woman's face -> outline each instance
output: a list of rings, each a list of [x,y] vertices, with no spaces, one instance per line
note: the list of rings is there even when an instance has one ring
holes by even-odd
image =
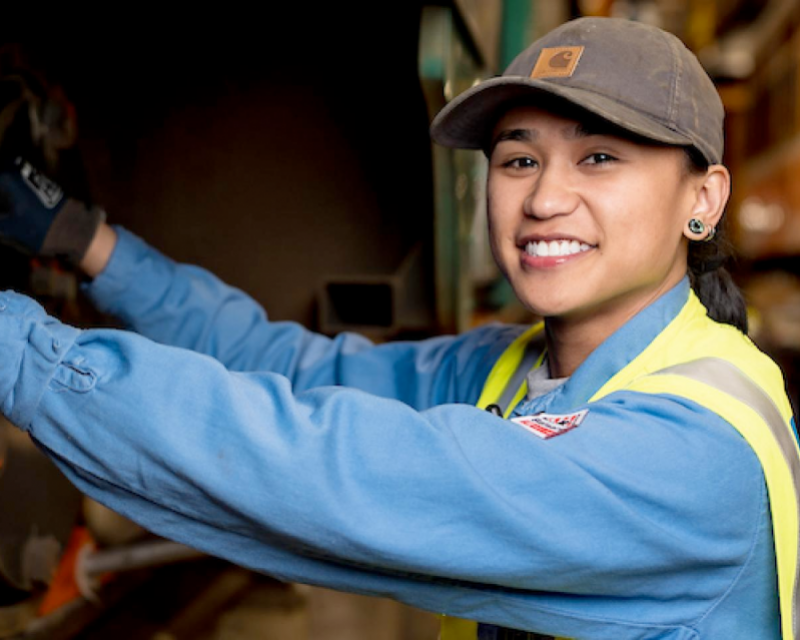
[[[490,234],[494,256],[522,303],[538,315],[568,321],[600,320],[617,327],[681,280],[686,271],[687,245],[682,235],[698,195],[698,181],[685,170],[685,154],[680,148],[641,144],[593,130],[577,122],[529,106],[507,112],[494,129],[488,180]]]

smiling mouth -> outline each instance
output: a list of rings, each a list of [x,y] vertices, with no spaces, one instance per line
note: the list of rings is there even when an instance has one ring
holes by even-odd
[[[525,252],[532,257],[555,257],[575,255],[587,251],[592,248],[591,245],[573,240],[553,240],[549,241],[532,241],[525,244]]]

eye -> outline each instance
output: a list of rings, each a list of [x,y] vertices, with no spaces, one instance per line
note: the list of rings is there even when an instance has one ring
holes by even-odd
[[[607,153],[599,152],[597,153],[593,153],[586,157],[582,162],[585,164],[595,164],[593,165],[605,164],[615,162],[617,158]]]
[[[537,161],[530,157],[526,156],[519,157],[513,158],[503,163],[502,166],[506,168],[517,169],[525,169],[534,168],[538,165]]]

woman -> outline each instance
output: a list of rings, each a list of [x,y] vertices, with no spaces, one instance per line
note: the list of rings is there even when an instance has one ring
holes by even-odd
[[[480,638],[793,638],[798,511],[792,478],[798,459],[779,371],[745,338],[742,302],[721,270],[714,237],[728,196],[729,174],[721,164],[723,111],[714,87],[692,55],[673,37],[650,27],[618,20],[584,19],[565,24],[524,51],[502,77],[480,84],[449,105],[433,123],[433,137],[444,144],[484,149],[489,157],[489,217],[494,255],[522,303],[545,318],[543,327],[485,327],[458,337],[374,346],[353,335],[329,340],[287,323],[269,323],[255,303],[200,269],[174,264],[125,231],[101,225],[81,263],[94,280],[89,289],[98,305],[152,340],[126,332],[75,330],[47,317],[35,303],[11,293],[0,300],[0,393],[2,413],[31,434],[84,492],[163,535],[284,579],[391,597],[440,613],[480,621],[478,628],[445,618],[445,636],[464,631]],[[7,174],[0,185],[17,205],[2,232],[19,240],[16,222],[36,220],[45,231],[53,215],[41,209],[17,175]]]

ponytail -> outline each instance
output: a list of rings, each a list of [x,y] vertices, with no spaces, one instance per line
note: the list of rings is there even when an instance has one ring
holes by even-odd
[[[729,272],[723,266],[732,254],[732,247],[727,240],[723,221],[720,222],[712,241],[690,241],[688,257],[689,278],[693,290],[707,310],[709,317],[718,322],[732,325],[746,335],[748,331],[748,321],[744,296],[733,280]],[[685,148],[690,172],[694,173],[707,171],[709,165],[699,153],[692,148]]]
[[[691,286],[702,303],[708,311],[709,317],[718,322],[732,325],[746,335],[748,331],[748,322],[743,294],[733,281],[728,271],[724,267],[720,267],[712,272],[701,273],[689,272]]]

